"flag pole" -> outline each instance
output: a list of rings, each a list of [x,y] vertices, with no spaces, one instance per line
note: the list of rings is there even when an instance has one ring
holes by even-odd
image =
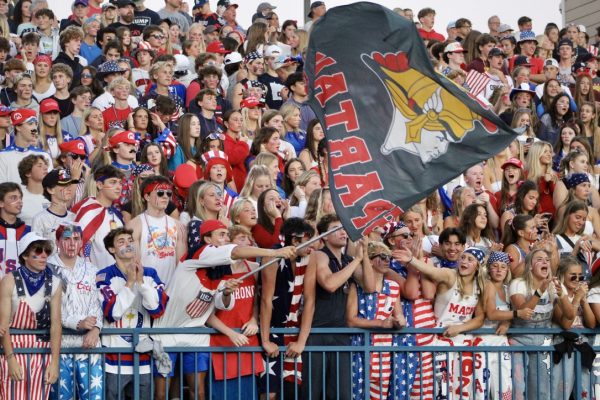
[[[335,232],[343,228],[343,226],[339,225],[317,236],[312,238],[296,247],[296,250],[299,250],[309,246],[310,245]],[[259,272],[267,267],[272,265],[276,263],[282,257],[274,258],[268,262],[261,265],[257,268],[245,274],[237,279],[243,280],[256,273]]]

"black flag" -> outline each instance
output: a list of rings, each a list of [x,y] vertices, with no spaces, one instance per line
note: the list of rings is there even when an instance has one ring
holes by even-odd
[[[331,9],[314,24],[310,39],[305,70],[309,86],[310,104],[323,124],[329,148],[329,183],[335,209],[350,237],[355,240],[375,227],[384,224],[472,165],[489,158],[508,146],[517,135],[485,105],[457,85],[434,71],[423,43],[414,25],[404,18],[384,7],[373,3],[362,2]]]

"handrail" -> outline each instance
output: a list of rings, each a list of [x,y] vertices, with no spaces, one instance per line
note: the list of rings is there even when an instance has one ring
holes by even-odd
[[[193,328],[188,327],[184,328],[106,328],[101,330],[101,335],[118,335],[139,334],[146,335],[169,334],[220,334],[220,332],[212,328]],[[341,327],[339,328],[311,328],[311,334],[353,334],[376,333],[409,334],[442,334],[446,328],[404,328],[400,330],[392,329],[378,329],[346,328]],[[559,328],[510,328],[506,336],[526,334],[558,334],[566,330]],[[10,329],[10,334],[35,334],[40,335],[49,334],[49,330],[22,330]],[[480,329],[464,332],[468,334],[479,335],[495,335],[495,329],[491,328],[482,328]],[[569,332],[588,335],[595,334],[600,334],[600,328],[594,329],[570,329]],[[299,328],[271,328],[269,332],[278,333],[294,334],[299,332]],[[63,329],[63,335],[83,335],[85,332]],[[239,332],[241,329],[233,329]]]

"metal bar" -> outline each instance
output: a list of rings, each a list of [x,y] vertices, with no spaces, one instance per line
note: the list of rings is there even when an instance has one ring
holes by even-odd
[[[332,233],[342,229],[342,225],[338,225],[330,230],[310,239],[307,241],[297,246],[296,245],[296,250],[302,249],[318,241]],[[277,257],[279,258],[274,258],[268,262],[245,274],[238,278],[237,279],[241,281],[259,272],[267,267],[276,263],[282,257]],[[225,290],[222,287],[221,291]]]

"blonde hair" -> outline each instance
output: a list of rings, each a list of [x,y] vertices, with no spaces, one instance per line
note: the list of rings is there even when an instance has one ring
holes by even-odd
[[[152,66],[149,71],[149,76],[152,82],[156,82],[154,75],[164,68],[172,68],[170,64],[164,61],[159,61],[161,62],[156,62],[152,64]]]
[[[305,171],[297,178],[295,183],[295,187],[300,186],[306,186],[310,180],[314,177],[318,178],[320,182],[320,178],[316,171],[310,169]],[[292,191],[292,193],[290,199],[290,205],[292,206],[296,206],[300,203],[298,199]]]
[[[253,165],[262,165],[266,167],[270,167],[268,166],[275,161],[278,162],[278,158],[274,154],[267,152],[263,151],[258,154],[255,159]]]
[[[43,115],[40,113],[39,129],[40,139],[41,144],[43,149],[46,150],[48,149],[48,135],[50,128],[46,124],[43,119]],[[59,114],[56,124],[54,128],[54,136],[56,139],[58,145],[64,142],[61,124],[61,119]]]
[[[296,110],[300,111],[300,107],[292,103],[288,102],[286,102],[280,107],[279,112],[283,118],[284,124],[286,127],[286,131],[288,128],[287,119],[292,116],[292,115]],[[298,132],[300,128],[296,128],[295,127],[294,132]]]
[[[541,177],[548,173],[552,173],[552,163],[548,164],[544,169],[540,162],[540,158],[546,148],[548,148],[552,151],[552,147],[549,142],[541,141],[537,141],[532,144],[527,156],[527,170],[528,172],[527,179],[537,183]]]
[[[245,198],[250,198],[252,193],[253,188],[256,180],[260,177],[264,176],[268,177],[272,188],[275,188],[275,184],[267,167],[263,165],[258,165],[254,164],[248,173],[246,180],[242,189],[239,196]]]
[[[190,198],[188,202],[188,212],[191,218],[196,217],[200,218],[203,221],[207,219],[206,211],[203,205],[199,201],[199,199],[203,199],[209,189],[214,188],[218,194],[222,191],[220,187],[215,183],[211,182],[203,182],[198,188],[195,194],[194,198]]]
[[[130,81],[125,78],[126,77],[120,76],[113,79],[108,86],[108,90],[111,91],[118,87],[125,87],[129,90],[131,85]]]
[[[242,122],[243,120],[241,134],[243,137],[250,138],[248,126],[249,116],[248,118],[249,109],[247,108],[243,108],[242,110],[241,108]],[[259,113],[259,115],[256,124],[256,130],[253,132],[255,137],[259,130],[260,130],[262,117],[262,113]]]
[[[389,247],[382,242],[369,242],[367,250],[367,252],[369,259],[370,259],[377,255],[382,254],[391,255],[392,253]]]
[[[253,207],[254,207],[253,203],[247,198],[243,197],[238,197],[229,210],[230,220],[233,224],[239,224],[236,220],[241,212],[242,212],[243,207],[248,203]]]

